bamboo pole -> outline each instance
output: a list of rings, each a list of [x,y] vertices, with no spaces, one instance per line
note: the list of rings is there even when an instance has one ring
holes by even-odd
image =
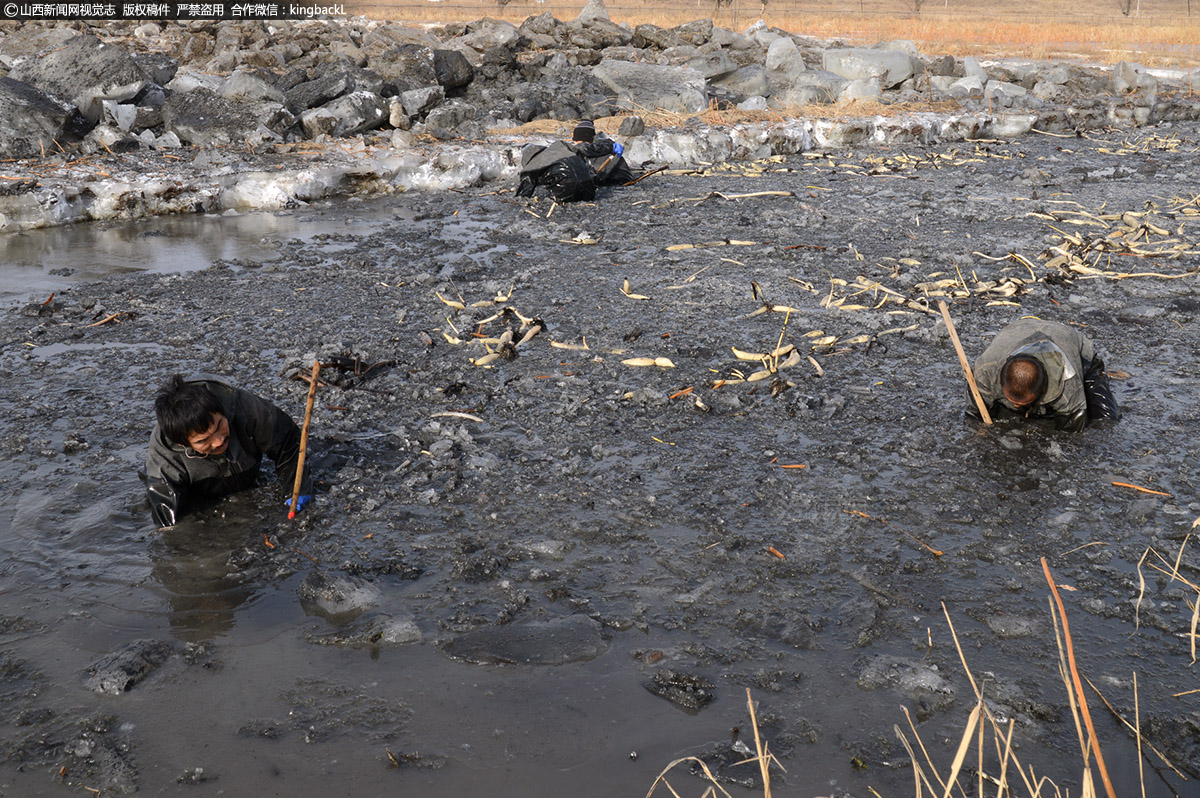
[[[939,300],[939,308],[957,354],[969,388],[983,420],[986,425],[992,425],[993,421],[979,391],[971,368],[958,336],[953,322],[949,314],[947,303],[943,300]]]
[[[320,367],[320,361],[314,361],[309,390],[307,396],[305,413],[302,426],[296,473],[288,516],[289,520],[295,519],[297,511],[297,504],[303,480],[304,467],[306,454],[307,439],[308,435]]]

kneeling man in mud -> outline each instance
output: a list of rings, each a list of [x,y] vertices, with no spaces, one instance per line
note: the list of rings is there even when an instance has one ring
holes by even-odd
[[[206,374],[188,379],[176,373],[158,393],[155,400],[156,421],[146,459],[145,478],[151,510],[158,527],[173,526],[198,500],[222,496],[254,486],[264,452],[273,462],[281,484],[291,493],[295,480],[301,437],[297,424],[283,411],[261,398]],[[312,499],[309,475],[305,473],[296,510]]]
[[[975,363],[974,372],[979,391],[990,412],[995,414],[1006,409],[1024,416],[1053,418],[1057,429],[1080,431],[1091,421],[1119,419],[1120,411],[1112,392],[1103,362],[1090,339],[1071,327],[1059,323],[1024,317],[1002,330]],[[978,418],[978,412],[972,401],[969,412]]]

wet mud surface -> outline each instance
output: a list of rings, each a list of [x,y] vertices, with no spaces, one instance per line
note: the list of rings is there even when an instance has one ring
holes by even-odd
[[[643,794],[668,761],[701,754],[744,796],[758,788],[756,766],[741,764],[751,732],[744,695],[752,690],[762,731],[788,772],[772,780],[778,795],[911,795],[912,768],[892,729],[909,712],[944,773],[975,700],[941,609],[945,604],[971,669],[1027,766],[1078,792],[1079,748],[1062,680],[1041,557],[1061,584],[1080,668],[1120,713],[1132,719],[1136,671],[1142,732],[1178,769],[1147,763],[1147,795],[1186,795],[1200,772],[1200,697],[1197,693],[1188,636],[1196,590],[1151,565],[1197,583],[1195,443],[1200,132],[1192,126],[799,156],[703,174],[661,174],[576,207],[459,192],[411,194],[321,209],[321,233],[304,234],[305,215],[290,215],[272,256],[226,257],[182,274],[126,273],[20,298],[0,316],[0,570],[0,795],[117,794],[454,794]],[[318,499],[290,524],[271,480],[155,533],[138,482],[157,385],[173,370],[219,373],[301,415],[307,386],[291,377],[317,357],[324,362],[311,439]],[[987,430],[964,418],[965,385],[935,301],[947,298],[971,357],[1005,324],[1025,314],[1083,325],[1103,353],[1125,416],[1117,425],[1072,435],[1006,418]],[[1136,742],[1092,694],[1092,712],[1119,795],[1137,789]],[[73,247],[55,268],[84,268],[88,252]],[[793,345],[768,365],[735,357]],[[213,218],[201,235],[219,241],[228,219]],[[674,787],[698,796],[704,784],[679,774]]]

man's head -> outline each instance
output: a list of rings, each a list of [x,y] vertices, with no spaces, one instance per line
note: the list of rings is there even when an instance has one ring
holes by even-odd
[[[1046,386],[1046,374],[1042,364],[1033,357],[1018,355],[1007,360],[1001,373],[1001,384],[1004,395],[1013,405],[1020,409],[1029,408],[1041,398]]]
[[[582,120],[576,126],[573,131],[573,140],[577,141],[592,142],[595,136],[595,130],[594,123],[590,120]]]
[[[216,396],[202,383],[186,382],[181,375],[175,374],[162,388],[155,397],[155,411],[160,428],[167,439],[179,445],[186,446],[203,455],[223,453],[227,447],[229,432],[228,421]]]

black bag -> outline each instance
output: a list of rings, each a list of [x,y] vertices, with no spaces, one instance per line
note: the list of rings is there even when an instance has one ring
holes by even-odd
[[[583,158],[562,141],[547,146],[529,145],[522,151],[522,163],[517,196],[532,196],[538,187],[544,187],[557,202],[589,201],[595,198],[595,183],[591,167]]]

